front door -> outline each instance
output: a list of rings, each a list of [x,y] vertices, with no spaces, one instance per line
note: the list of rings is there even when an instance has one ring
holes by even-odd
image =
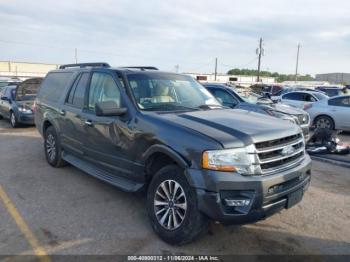
[[[95,104],[99,102],[114,101],[119,107],[122,103],[120,86],[116,81],[112,74],[101,72],[94,72],[92,75],[90,85],[88,99],[88,107],[83,116],[85,125],[85,140],[84,148],[86,157],[97,166],[102,169],[118,176],[125,176],[129,178],[134,175],[134,164],[129,157],[130,153],[129,151],[132,141],[129,135],[128,120],[123,116],[96,116],[95,111]]]

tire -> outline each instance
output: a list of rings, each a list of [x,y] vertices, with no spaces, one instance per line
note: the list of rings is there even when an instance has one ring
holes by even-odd
[[[10,114],[10,118],[9,121],[10,119],[10,123],[12,127],[12,128],[16,128],[20,125],[19,124],[15,115],[11,110]]]
[[[159,170],[154,176],[149,186],[147,194],[147,208],[150,221],[153,229],[158,236],[164,241],[173,245],[181,245],[191,242],[208,230],[209,219],[200,212],[198,208],[196,192],[188,183],[182,169],[175,165],[169,165]],[[175,191],[173,197],[168,198],[167,195],[171,195]],[[166,187],[167,192],[162,187]],[[173,190],[169,191],[170,186]]]
[[[62,158],[62,151],[61,147],[56,131],[53,126],[51,126],[46,129],[44,139],[44,149],[47,162],[52,166],[57,168],[60,167],[67,165],[67,164]]]
[[[316,118],[314,122],[316,128],[323,128],[331,130],[334,130],[335,127],[333,119],[330,117],[325,115],[321,115]]]

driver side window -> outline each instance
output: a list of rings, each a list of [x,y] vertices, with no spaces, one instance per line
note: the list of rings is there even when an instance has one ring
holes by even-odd
[[[95,104],[101,102],[112,101],[116,103],[118,108],[122,105],[121,104],[120,91],[112,76],[108,74],[96,72],[92,75],[90,87],[89,92],[89,101],[88,105],[90,110],[95,110]]]
[[[214,96],[221,102],[222,100],[222,104],[225,106],[231,107],[235,107],[238,103],[232,96],[225,91],[221,90],[214,90]]]

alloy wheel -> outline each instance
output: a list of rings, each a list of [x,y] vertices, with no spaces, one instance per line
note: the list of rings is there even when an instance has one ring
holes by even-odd
[[[12,112],[10,118],[11,124],[14,128],[16,125],[16,119],[14,114]]]
[[[155,194],[154,199],[154,211],[158,221],[161,226],[168,230],[174,230],[178,228],[184,220],[186,214],[187,208],[187,201],[185,193],[183,189],[179,183],[173,180],[164,180],[158,187]]]
[[[46,139],[46,148],[47,154],[49,158],[50,161],[54,161],[56,157],[56,142],[54,136],[52,134],[48,134],[47,138]]]
[[[330,129],[332,125],[329,119],[325,118],[321,118],[319,119],[318,119],[316,124],[317,128],[321,128]]]

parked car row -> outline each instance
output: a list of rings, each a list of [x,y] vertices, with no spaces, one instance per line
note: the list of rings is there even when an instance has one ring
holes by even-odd
[[[235,109],[243,109],[249,111],[263,114],[275,117],[292,122],[299,125],[302,129],[305,137],[308,138],[309,133],[310,119],[308,113],[300,109],[283,104],[279,103],[274,103],[269,99],[265,97],[259,95],[252,92],[248,92],[241,95],[237,92],[231,87],[224,84],[210,83],[206,83],[202,85],[204,86],[225,106]]]

